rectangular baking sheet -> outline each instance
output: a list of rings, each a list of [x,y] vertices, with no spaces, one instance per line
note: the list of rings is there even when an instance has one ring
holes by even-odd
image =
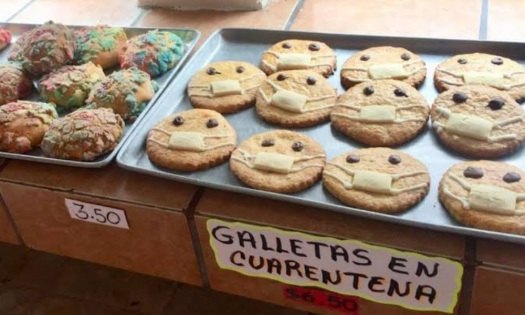
[[[110,163],[115,157],[125,141],[131,134],[134,129],[138,126],[145,115],[153,106],[164,91],[168,84],[176,75],[190,54],[200,36],[200,31],[192,29],[165,29],[159,28],[159,30],[172,32],[180,37],[183,41],[185,45],[185,51],[179,63],[172,69],[168,72],[154,79],[159,84],[159,89],[138,119],[132,123],[126,123],[123,137],[120,143],[113,151],[103,155],[92,161],[78,161],[64,160],[46,157],[40,148],[35,149],[26,154],[21,154],[4,152],[0,152],[0,157],[14,159],[63,165],[78,167],[93,168],[100,168]],[[13,38],[12,44],[24,33],[33,29],[39,25],[29,24],[0,23],[3,28],[11,31]],[[152,30],[157,28],[129,28],[123,27],[129,39]],[[0,52],[0,62],[6,62],[13,45],[11,44],[7,48]],[[40,99],[38,92],[34,91],[26,100],[39,101]],[[118,68],[105,70],[106,74],[113,71],[118,70]],[[84,26],[68,26],[75,30]],[[33,80],[38,82],[38,79]]]
[[[525,64],[525,44],[497,42],[365,36],[247,29],[224,29],[214,33],[186,65],[159,100],[157,106],[150,111],[124,146],[117,158],[118,164],[127,169],[156,176],[208,187],[301,204],[354,215],[423,228],[525,244],[525,237],[464,227],[453,219],[438,201],[438,184],[442,176],[450,166],[466,159],[453,153],[440,145],[428,126],[415,140],[396,148],[410,154],[420,160],[428,167],[431,177],[431,186],[429,194],[422,202],[406,212],[396,215],[387,215],[348,207],[330,195],[319,181],[311,188],[296,194],[288,195],[261,191],[249,188],[239,181],[230,171],[227,163],[205,171],[186,173],[159,168],[150,162],[145,151],[145,141],[149,130],[160,120],[176,112],[191,109],[186,92],[187,83],[193,74],[211,62],[223,60],[239,60],[258,65],[263,52],[274,43],[287,39],[311,39],[325,42],[335,50],[339,70],[347,58],[360,50],[374,46],[395,46],[404,47],[421,56],[426,63],[428,71],[426,80],[420,89],[430,105],[438,94],[433,85],[434,70],[440,62],[456,54],[475,52],[486,52],[505,56]],[[328,160],[351,150],[365,147],[349,139],[331,127],[328,122],[319,126],[294,130],[308,135],[323,144]],[[225,117],[237,131],[239,144],[253,134],[280,128],[266,123],[251,108]],[[523,149],[516,153],[501,160],[524,168]],[[329,78],[332,85],[337,88],[339,93],[345,92],[340,83],[339,71]]]

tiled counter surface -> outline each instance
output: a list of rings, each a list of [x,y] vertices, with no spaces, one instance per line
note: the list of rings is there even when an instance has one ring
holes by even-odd
[[[8,204],[13,204],[11,211],[23,240],[30,247],[128,269],[137,269],[141,272],[151,274],[147,264],[122,263],[130,256],[115,254],[119,259],[111,262],[111,252],[99,251],[99,247],[93,246],[90,251],[83,251],[72,242],[58,242],[67,236],[60,234],[61,224],[67,223],[64,213],[53,217],[43,212],[33,215],[34,201],[25,199],[35,193],[52,194],[55,201],[77,191],[87,198],[134,205],[131,212],[139,216],[135,220],[147,222],[149,214],[159,215],[169,208],[177,211],[165,211],[174,221],[164,227],[175,226],[184,234],[171,235],[172,239],[153,239],[162,229],[152,229],[168,219],[160,218],[145,224],[141,234],[151,234],[150,242],[165,241],[169,246],[180,247],[180,242],[184,243],[180,252],[188,253],[186,264],[194,264],[184,281],[200,285],[200,278],[185,220],[181,220],[185,214],[198,233],[206,269],[204,282],[209,281],[212,288],[309,311],[319,311],[283,301],[278,295],[279,284],[272,281],[245,277],[219,269],[211,256],[203,226],[207,218],[218,217],[230,220],[272,225],[287,229],[331,235],[432,255],[438,255],[461,261],[469,260],[471,272],[465,282],[466,288],[462,294],[460,307],[455,310],[459,314],[519,314],[525,307],[522,297],[525,291],[525,259],[522,246],[469,239],[457,236],[397,226],[305,208],[267,200],[262,200],[205,189],[199,204],[193,200],[198,211],[194,214],[188,207],[192,198],[199,195],[197,187],[140,176],[118,169],[115,165],[99,171],[73,169],[10,161],[0,174],[0,186]],[[135,8],[136,1],[120,0],[90,1],[32,0],[0,0],[0,22],[41,23],[51,19],[57,22],[72,24],[95,24],[100,23],[154,27],[189,27],[198,29],[203,33],[201,43],[216,29],[224,27],[246,27],[378,35],[517,41],[525,40],[525,29],[521,22],[525,11],[525,4],[518,0],[395,0],[281,0],[258,12],[175,12],[158,9]],[[398,307],[386,307],[364,301],[362,314],[415,314]],[[18,243],[15,231],[0,234],[0,241]],[[10,227],[10,217],[0,210],[0,229],[5,222]],[[171,279],[176,276],[157,270],[154,275]],[[98,227],[89,227],[86,232],[94,237],[99,234]],[[257,207],[245,208],[239,201],[251,204],[259,203]],[[284,213],[286,220],[277,219],[276,212]],[[50,223],[59,228],[46,230]],[[56,215],[65,209],[52,209]],[[253,292],[262,290],[264,294],[256,296]],[[80,234],[82,229],[67,229]],[[48,233],[55,234],[51,239],[47,238]]]

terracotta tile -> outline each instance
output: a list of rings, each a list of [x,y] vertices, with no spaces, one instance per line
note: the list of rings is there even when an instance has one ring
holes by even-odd
[[[11,288],[6,289],[0,289],[0,314],[19,315],[24,315],[29,314],[32,306],[39,300],[40,300],[43,294],[37,291],[29,290],[25,289]]]
[[[260,11],[227,12],[211,11],[173,11],[162,9],[153,9],[148,13],[144,17],[138,24],[138,26],[151,27],[174,27],[195,28],[202,32],[202,36],[199,43],[201,43],[211,34],[217,29],[230,27],[249,28],[283,29],[287,22],[293,10],[297,4],[299,0],[282,0],[278,2],[272,2],[264,9]]]
[[[49,20],[66,24],[75,25],[83,25],[103,23],[114,25],[129,25],[137,18],[141,11],[137,6],[137,0],[105,0],[102,2],[98,0],[81,0],[83,1],[73,0],[66,1],[60,0],[37,0],[29,6],[14,18],[11,22],[16,23],[43,23]]]
[[[3,245],[0,251],[0,284],[7,286],[14,286],[33,289],[46,291],[53,287],[57,276],[61,271],[66,259],[62,257],[49,254],[42,252],[33,251],[23,247]]]
[[[122,270],[75,260],[71,260],[64,266],[63,271],[58,277],[56,286],[53,291],[58,294],[83,300],[92,301],[115,308],[154,313],[161,313],[168,302],[177,286],[177,283],[162,279],[129,272]]]
[[[6,208],[0,202],[0,241],[3,242],[12,244],[19,245],[20,243],[19,239],[15,231],[15,228],[13,224]]]
[[[2,22],[6,21],[21,9],[28,3],[32,0],[0,0],[0,22]]]
[[[476,269],[476,274],[470,309],[470,314],[490,314],[513,315],[522,315],[525,308],[525,300],[523,297],[525,293],[525,274],[511,272],[489,268],[481,267]]]
[[[47,296],[35,304],[30,314],[33,315],[91,315],[95,314],[100,315],[140,315],[140,313],[116,309],[111,308],[90,302],[81,301],[57,296]]]
[[[319,1],[311,0],[306,2],[292,26],[292,30],[379,35],[452,38],[477,39],[481,12],[481,0],[400,0],[396,1],[388,0],[327,0]]]
[[[506,41],[514,41],[523,42],[525,39],[525,26],[523,23],[523,17],[525,14],[525,2],[518,0],[490,0],[488,10],[487,39],[491,40]]]
[[[186,285],[184,285],[179,288],[166,309],[165,314],[204,315],[226,314],[233,315],[307,315],[307,313],[295,310],[288,309],[278,306],[245,298]],[[211,303],[202,303],[202,301],[214,301]]]

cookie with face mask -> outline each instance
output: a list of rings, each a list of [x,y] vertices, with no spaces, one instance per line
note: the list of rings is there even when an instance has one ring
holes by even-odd
[[[502,162],[486,161],[470,161],[454,164],[444,175],[439,186],[439,199],[448,212],[457,220],[463,224],[471,227],[507,233],[525,235],[525,172],[514,166]]]
[[[422,94],[410,85],[400,81],[392,80],[380,80],[371,82],[365,82],[353,87],[338,97],[336,104],[330,115],[333,127],[353,139],[371,146],[396,146],[411,140],[425,127],[429,116],[430,108]]]
[[[458,55],[439,64],[434,75],[434,82],[437,89],[441,92],[457,87],[475,85],[483,85],[507,92],[515,99],[519,101],[525,99],[525,67],[518,63],[510,59],[495,55],[480,53]]]
[[[216,111],[204,109],[194,109],[175,114],[162,120],[150,130],[147,140],[147,153],[150,160],[157,165],[165,168],[183,171],[194,171],[207,169],[227,161],[237,144],[236,132],[224,117]]]
[[[451,149],[464,155],[483,158],[492,158],[509,154],[522,146],[525,141],[525,112],[510,94],[487,86],[477,85],[479,86],[464,86],[451,89],[439,95],[434,102],[431,112],[432,126],[441,142]]]
[[[306,135],[286,130],[277,130],[255,135],[244,141],[232,154],[230,161],[230,169],[237,178],[250,187],[257,189],[281,193],[296,193],[311,186],[320,179],[322,171],[325,165],[325,151],[319,143]]]
[[[305,127],[312,126],[327,121],[337,98],[337,92],[323,76],[311,70],[291,70],[273,74],[262,84],[257,95],[256,108],[258,115],[268,122],[286,127]]]
[[[195,74],[190,81],[187,89],[190,101],[193,107],[198,108],[211,109],[223,114],[234,113],[251,106],[255,103],[256,96],[258,89],[267,76],[258,68],[246,62],[238,61],[221,61],[212,63]]]
[[[289,39],[275,44],[263,53],[260,68],[268,75],[281,71],[292,70],[311,70],[327,77],[333,74],[336,69],[336,56],[332,49],[323,42],[306,40]]]
[[[363,82],[367,82],[390,79],[402,81],[416,88],[422,84],[426,76],[426,66],[421,57],[404,48],[386,46],[384,47],[375,47],[364,50],[355,54],[345,61],[341,69],[341,82],[344,88],[348,89],[353,86]]]
[[[427,168],[421,162],[409,155],[399,151],[387,148],[369,148],[349,152],[339,156],[328,162],[323,173],[323,183],[325,188],[340,201],[352,207],[383,213],[397,213],[407,210],[423,200],[429,191],[430,177]]]

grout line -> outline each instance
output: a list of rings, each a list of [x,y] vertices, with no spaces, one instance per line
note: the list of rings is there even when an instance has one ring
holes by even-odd
[[[38,0],[31,0],[27,3],[21,8],[11,16],[5,21],[6,23],[11,21],[13,19],[19,14],[32,4]]]
[[[283,29],[284,30],[290,30],[291,27],[295,21],[295,20],[302,9],[306,1],[307,0],[299,0],[294,8],[291,13]]]
[[[8,207],[6,202],[3,196],[3,194],[0,189],[0,203],[4,208],[4,210],[9,220],[21,246],[28,247],[21,234],[12,214]]]
[[[476,271],[478,264],[477,260],[477,256],[476,239],[472,237],[465,237],[464,260],[463,258],[464,268],[464,272],[462,280],[462,285],[458,302],[458,315],[466,315],[470,314],[470,310]]]
[[[203,252],[195,220],[195,216],[196,208],[205,190],[203,187],[199,187],[199,188],[189,206],[186,212],[184,212],[186,217],[191,239],[199,268],[203,286],[206,288],[210,288],[210,284],[209,277],[206,266]]]
[[[480,25],[478,39],[481,40],[485,40],[487,39],[488,19],[488,15],[489,1],[491,0],[481,0],[482,3],[480,21]]]
[[[143,18],[143,17],[151,11],[149,8],[140,8],[141,12],[139,14],[130,25],[130,27],[135,27]]]

